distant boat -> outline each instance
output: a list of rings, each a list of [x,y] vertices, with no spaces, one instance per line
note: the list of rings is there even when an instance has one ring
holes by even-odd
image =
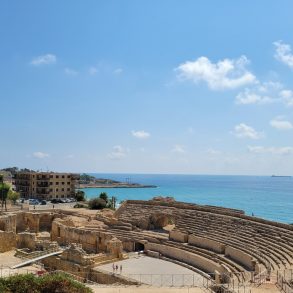
[[[273,175],[270,177],[284,177],[282,178],[286,177],[284,178],[290,178],[293,176],[285,175]]]

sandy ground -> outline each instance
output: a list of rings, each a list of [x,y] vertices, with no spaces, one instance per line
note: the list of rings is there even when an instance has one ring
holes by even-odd
[[[15,274],[28,273],[34,273],[40,270],[41,268],[40,266],[36,265],[25,266],[25,267],[17,269],[11,269],[10,267],[14,265],[22,262],[23,260],[19,258],[14,256],[15,252],[14,249],[13,251],[9,251],[4,253],[0,253],[0,276],[3,277]]]

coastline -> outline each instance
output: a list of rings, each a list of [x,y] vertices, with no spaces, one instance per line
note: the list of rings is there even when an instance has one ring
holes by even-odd
[[[155,188],[159,187],[155,185],[150,185],[132,184],[110,184],[108,185],[104,184],[100,185],[96,184],[81,184],[77,187],[75,188],[79,189],[94,188]]]

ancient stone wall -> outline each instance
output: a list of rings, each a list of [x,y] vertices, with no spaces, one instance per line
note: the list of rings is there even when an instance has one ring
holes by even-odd
[[[285,224],[264,219],[251,216],[245,215],[243,211],[234,209],[210,206],[199,205],[181,202],[172,202],[168,203],[164,202],[149,201],[137,200],[128,200],[123,203],[123,207],[121,211],[117,210],[115,214],[119,216],[123,213],[129,204],[139,205],[136,209],[139,209],[139,206],[159,206],[173,208],[193,210],[201,211],[209,213],[232,217],[235,217],[240,219],[244,219],[249,221],[267,225],[274,226],[285,229],[293,231],[293,225]]]
[[[34,249],[35,251],[36,239],[36,234],[34,233],[26,232],[22,232],[17,234],[17,248],[27,248],[33,251]]]
[[[61,214],[49,212],[20,212],[16,214],[16,231],[19,232],[28,231],[37,233],[40,231],[46,231],[50,232],[52,225],[53,220],[56,218],[61,218],[62,216]]]
[[[188,237],[188,243],[192,245],[194,245],[198,247],[213,251],[220,254],[224,254],[225,250],[225,245],[217,241],[213,240],[203,237],[196,236],[192,234],[191,233]]]
[[[83,277],[87,276],[91,268],[93,268],[95,264],[95,259],[94,261],[95,256],[89,255],[82,249],[81,244],[72,243],[69,248],[68,248],[59,256],[53,256],[42,260],[43,264],[47,267],[54,269],[62,270],[74,274],[76,274]]]
[[[16,235],[14,232],[10,231],[11,232],[4,231],[0,231],[0,250],[1,254],[3,252],[9,251],[15,248],[16,246]]]
[[[57,218],[62,217],[58,214],[52,213],[41,213],[39,216],[39,231],[46,231],[50,232],[52,227],[52,223],[55,218]]]
[[[226,246],[225,251],[225,256],[229,257],[230,258],[236,262],[247,268],[247,269],[251,271],[255,271],[255,267],[256,263],[254,259],[248,254],[244,252],[237,249],[233,248],[229,246]]]
[[[16,215],[12,214],[10,214],[6,215],[0,216],[0,230],[10,232],[16,232]]]
[[[109,233],[101,231],[88,230],[82,227],[73,227],[67,226],[62,224],[62,220],[55,219],[52,225],[51,240],[56,241],[61,245],[67,245],[71,243],[80,243],[85,251],[92,253],[97,253],[101,251],[111,253],[117,255],[117,257],[120,257],[122,253],[122,242]]]
[[[223,273],[227,273],[227,272],[226,268],[225,268],[219,264],[195,254],[176,248],[164,245],[152,243],[148,243],[146,244],[145,245],[145,249],[158,252],[164,256],[189,264],[207,273],[211,273],[214,274],[216,270],[217,271],[222,274]]]
[[[170,240],[178,241],[179,242],[186,243],[188,240],[188,234],[180,232],[181,231],[170,231],[169,236]]]

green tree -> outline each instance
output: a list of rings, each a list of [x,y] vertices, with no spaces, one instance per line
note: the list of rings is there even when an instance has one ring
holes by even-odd
[[[14,191],[10,189],[8,193],[8,197],[7,198],[12,201],[15,206],[16,202],[20,197],[20,194],[18,192],[14,192]]]
[[[100,198],[94,198],[89,201],[88,205],[90,209],[102,209],[106,207],[107,205],[106,201],[104,199]]]
[[[3,182],[3,177],[4,176],[0,175],[0,195],[2,211],[3,211],[3,207],[5,206],[5,210],[7,210],[6,203],[7,198],[9,190],[10,190],[10,186],[7,184]]]
[[[85,192],[81,190],[77,190],[79,191],[76,191],[75,196],[76,201],[85,201]]]
[[[106,192],[102,192],[101,194],[100,192],[99,198],[102,199],[107,203],[108,203],[108,196]]]

